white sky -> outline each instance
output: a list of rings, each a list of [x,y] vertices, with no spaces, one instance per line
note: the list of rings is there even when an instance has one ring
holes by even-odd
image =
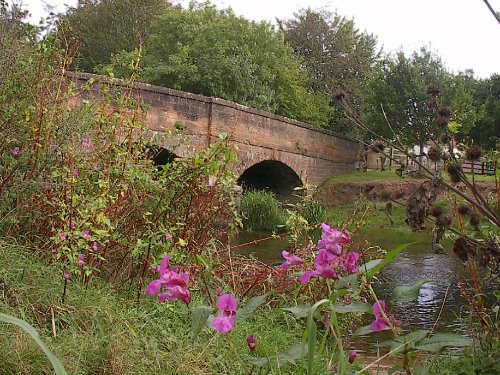
[[[354,19],[356,27],[376,35],[380,45],[386,53],[403,47],[405,52],[410,53],[424,45],[440,55],[448,69],[456,73],[468,69],[473,69],[477,77],[485,78],[494,73],[500,73],[500,25],[487,8],[483,0],[302,0],[211,0],[220,7],[230,7],[239,15],[256,20],[265,20],[273,22],[275,18],[291,18],[296,11],[309,6],[314,9],[323,8]],[[44,14],[43,3],[55,6],[60,12],[65,9],[63,4],[75,5],[78,0],[23,0],[24,5],[32,15],[32,20],[36,21]],[[500,0],[490,0],[490,4],[500,12]],[[188,4],[190,0],[176,0],[175,3]]]

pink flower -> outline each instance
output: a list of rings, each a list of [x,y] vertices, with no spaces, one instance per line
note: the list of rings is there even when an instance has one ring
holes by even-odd
[[[285,260],[280,266],[281,269],[285,270],[289,268],[290,266],[299,265],[303,265],[304,261],[299,257],[295,255],[291,254],[285,250],[282,250],[282,255]]]
[[[55,255],[57,253],[57,249],[56,248],[52,248],[50,251],[52,255]]]
[[[82,238],[85,240],[88,240],[90,237],[89,231],[88,230],[84,230],[82,234]]]
[[[236,315],[237,307],[237,302],[233,295],[228,294],[224,294],[219,297],[216,304],[219,310],[223,316],[228,316],[233,317]]]
[[[151,273],[154,274],[158,272],[159,272],[159,266],[157,266],[153,265],[151,268]]]
[[[253,335],[251,335],[246,338],[247,344],[251,352],[254,352],[257,345],[257,342],[254,336]]]
[[[313,276],[319,276],[325,278],[334,279],[338,279],[338,276],[334,268],[339,264],[339,258],[331,253],[324,249],[321,249],[315,259],[315,267],[313,270],[305,272],[299,279],[300,282],[304,284],[309,282]]]
[[[65,241],[66,240],[66,236],[65,232],[62,232],[60,236],[61,241]]]
[[[73,230],[75,229],[75,224],[73,220],[70,220],[70,229]]]
[[[80,268],[82,268],[84,266],[85,262],[85,257],[82,255],[81,254],[78,258],[77,262],[77,266]]]
[[[93,242],[91,247],[94,252],[98,252],[98,244],[95,242]]]
[[[220,333],[227,333],[231,331],[234,327],[234,321],[235,320],[230,317],[224,316],[220,316],[213,319],[213,329]]]
[[[380,299],[377,303],[377,300],[373,305],[373,313],[376,319],[370,325],[370,329],[375,332],[384,330],[388,327],[394,326],[397,323],[392,315],[387,314],[386,309],[385,301]],[[384,316],[384,313],[389,320],[388,322]]]
[[[164,240],[167,241],[169,241],[171,239],[171,235],[167,232],[164,236]]]
[[[167,256],[162,259],[158,270],[160,274],[160,278],[151,282],[146,289],[146,293],[149,295],[155,295],[160,293],[161,289],[165,287],[165,292],[158,297],[159,302],[162,302],[166,300],[173,301],[179,299],[189,305],[192,296],[187,288],[189,281],[189,276],[185,273],[169,269],[169,262],[170,258]]]
[[[222,291],[223,292],[221,287],[217,287],[216,290],[216,294],[217,296],[221,296],[222,295]]]
[[[227,333],[231,331],[234,327],[234,319],[236,315],[237,311],[237,302],[233,295],[225,294],[219,297],[216,304],[219,310],[220,315],[214,319],[213,324],[213,328],[217,331],[221,333]]]
[[[93,145],[87,138],[83,138],[81,144],[82,148],[93,149],[94,146]]]
[[[12,151],[12,155],[15,157],[17,157],[20,153],[20,148],[18,147],[14,147]]]
[[[355,351],[352,351],[349,353],[348,360],[351,365],[355,360],[357,356],[357,353]]]
[[[63,277],[65,278],[63,279],[67,281],[70,277],[70,276],[69,272],[65,272]]]
[[[75,167],[72,171],[72,175],[75,176],[79,175],[78,174],[78,171]]]
[[[360,257],[359,253],[352,251],[347,254],[347,255],[342,265],[343,269],[350,274],[353,274],[358,272],[359,271],[358,266],[358,262],[360,258]]]

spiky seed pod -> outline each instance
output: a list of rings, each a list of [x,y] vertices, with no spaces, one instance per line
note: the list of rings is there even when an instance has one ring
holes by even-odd
[[[378,141],[374,141],[371,145],[371,149],[376,152],[383,152],[385,147],[384,142],[380,140],[376,140]]]
[[[456,255],[463,261],[466,262],[470,256],[475,256],[476,254],[475,246],[469,241],[464,237],[460,237],[455,241],[454,245],[453,250]]]
[[[436,122],[438,127],[441,128],[446,128],[449,122],[449,119],[450,118],[441,116],[437,118]]]
[[[467,160],[474,161],[478,160],[482,157],[483,151],[481,147],[477,145],[475,145],[470,147],[465,150],[465,156]]]
[[[475,210],[470,213],[470,215],[469,220],[470,224],[476,228],[479,226],[482,216],[480,212],[476,210]]]
[[[347,95],[347,93],[343,90],[338,90],[333,94],[332,98],[333,96],[334,101],[341,102],[346,99]]]
[[[451,222],[451,218],[447,215],[444,214],[439,216],[436,219],[436,225],[439,227],[443,228],[447,228],[450,226]]]
[[[462,216],[467,216],[470,212],[470,207],[468,205],[464,204],[463,204],[457,207],[457,209],[458,213]]]
[[[458,164],[454,162],[450,163],[448,163],[447,167],[447,171],[449,175],[452,182],[455,183],[456,183],[460,182],[460,174],[462,170],[461,166]]]
[[[438,114],[440,117],[451,118],[452,114],[452,110],[451,107],[447,106],[446,107],[442,107],[438,110]]]
[[[448,144],[450,142],[451,138],[451,136],[446,132],[445,132],[441,134],[439,139],[442,144]]]
[[[443,210],[441,206],[435,205],[431,208],[430,213],[430,215],[437,218],[443,214]]]
[[[438,162],[441,158],[442,151],[440,147],[434,145],[432,146],[431,146],[428,152],[428,155],[429,159],[435,162]]]
[[[437,97],[441,94],[441,90],[440,87],[434,84],[429,84],[426,89],[427,94],[433,97]]]

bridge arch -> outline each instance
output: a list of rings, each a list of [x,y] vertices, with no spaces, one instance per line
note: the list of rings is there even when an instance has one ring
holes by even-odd
[[[295,187],[303,185],[299,176],[289,165],[277,160],[263,160],[248,167],[239,177],[237,183],[245,189],[265,190],[269,190],[282,197],[288,197],[292,195]]]

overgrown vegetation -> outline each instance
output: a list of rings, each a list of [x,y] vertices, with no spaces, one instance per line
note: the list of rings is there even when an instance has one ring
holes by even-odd
[[[234,197],[235,177],[231,170],[237,155],[224,133],[216,143],[188,158],[175,158],[160,169],[154,165],[155,142],[144,123],[147,108],[135,94],[134,85],[138,74],[152,74],[152,66],[160,62],[161,80],[174,73],[195,83],[202,56],[212,56],[218,66],[206,69],[220,75],[219,66],[233,72],[248,59],[247,78],[255,75],[264,52],[242,47],[243,55],[228,53],[236,44],[222,45],[214,56],[209,38],[216,33],[230,36],[225,41],[269,42],[271,61],[291,70],[263,69],[269,87],[251,92],[250,97],[280,111],[305,110],[307,115],[316,114],[316,106],[302,106],[301,96],[312,98],[297,74],[300,63],[269,25],[252,23],[205,3],[183,10],[154,2],[163,11],[152,23],[145,46],[116,56],[128,68],[127,79],[118,83],[111,77],[82,84],[63,74],[73,61],[73,42],[63,24],[41,36],[39,30],[23,23],[23,12],[0,1],[0,99],[0,199],[0,310],[32,325],[70,373],[104,373],[247,374],[253,372],[363,374],[377,363],[360,364],[345,337],[390,331],[392,337],[381,344],[407,375],[418,372],[421,353],[439,353],[447,347],[466,347],[480,342],[484,369],[496,369],[489,352],[497,348],[498,310],[485,301],[483,285],[498,283],[498,202],[492,197],[483,197],[451,157],[446,160],[451,183],[423,167],[432,183],[424,182],[408,202],[408,222],[413,229],[421,229],[432,212],[436,250],[446,234],[454,239],[454,250],[469,272],[468,286],[461,286],[470,313],[469,336],[431,330],[407,330],[392,312],[393,305],[418,298],[421,286],[431,282],[427,277],[393,289],[391,302],[380,300],[372,287],[381,270],[411,245],[404,243],[374,255],[365,248],[353,246],[352,237],[365,223],[368,206],[359,206],[348,219],[330,217],[340,228],[323,223],[323,207],[305,194],[285,212],[273,195],[266,192],[246,192],[241,204],[247,228],[272,228],[283,224],[293,237],[278,267],[235,256],[230,245],[232,232],[240,223]],[[0,324],[0,373],[51,373],[51,365],[32,339],[13,325]],[[162,37],[175,39],[175,61],[148,61],[148,53]],[[443,198],[450,206],[449,212],[436,205],[436,186],[443,186],[457,195]],[[344,93],[338,96],[348,115],[361,129],[370,132],[349,106]],[[308,230],[320,225],[322,238],[317,243],[307,237]],[[441,126],[452,118],[450,108],[438,109]],[[225,91],[217,77],[209,77],[209,89]],[[192,62],[189,45],[195,39],[196,50],[206,51]],[[469,160],[477,160],[482,152],[475,146],[466,150]],[[175,127],[163,137],[183,138],[182,127]],[[106,3],[81,1],[79,9]],[[468,364],[475,355],[472,349],[461,358]],[[471,192],[469,196],[452,184],[460,182]],[[439,89],[430,87],[427,93],[437,99]],[[443,129],[447,140],[457,125]],[[444,158],[444,141],[439,144],[438,156]],[[145,50],[145,68],[141,71],[140,60]],[[112,74],[115,65],[102,68]],[[197,35],[192,35],[189,26],[194,24]],[[219,53],[230,60],[217,60]]]

